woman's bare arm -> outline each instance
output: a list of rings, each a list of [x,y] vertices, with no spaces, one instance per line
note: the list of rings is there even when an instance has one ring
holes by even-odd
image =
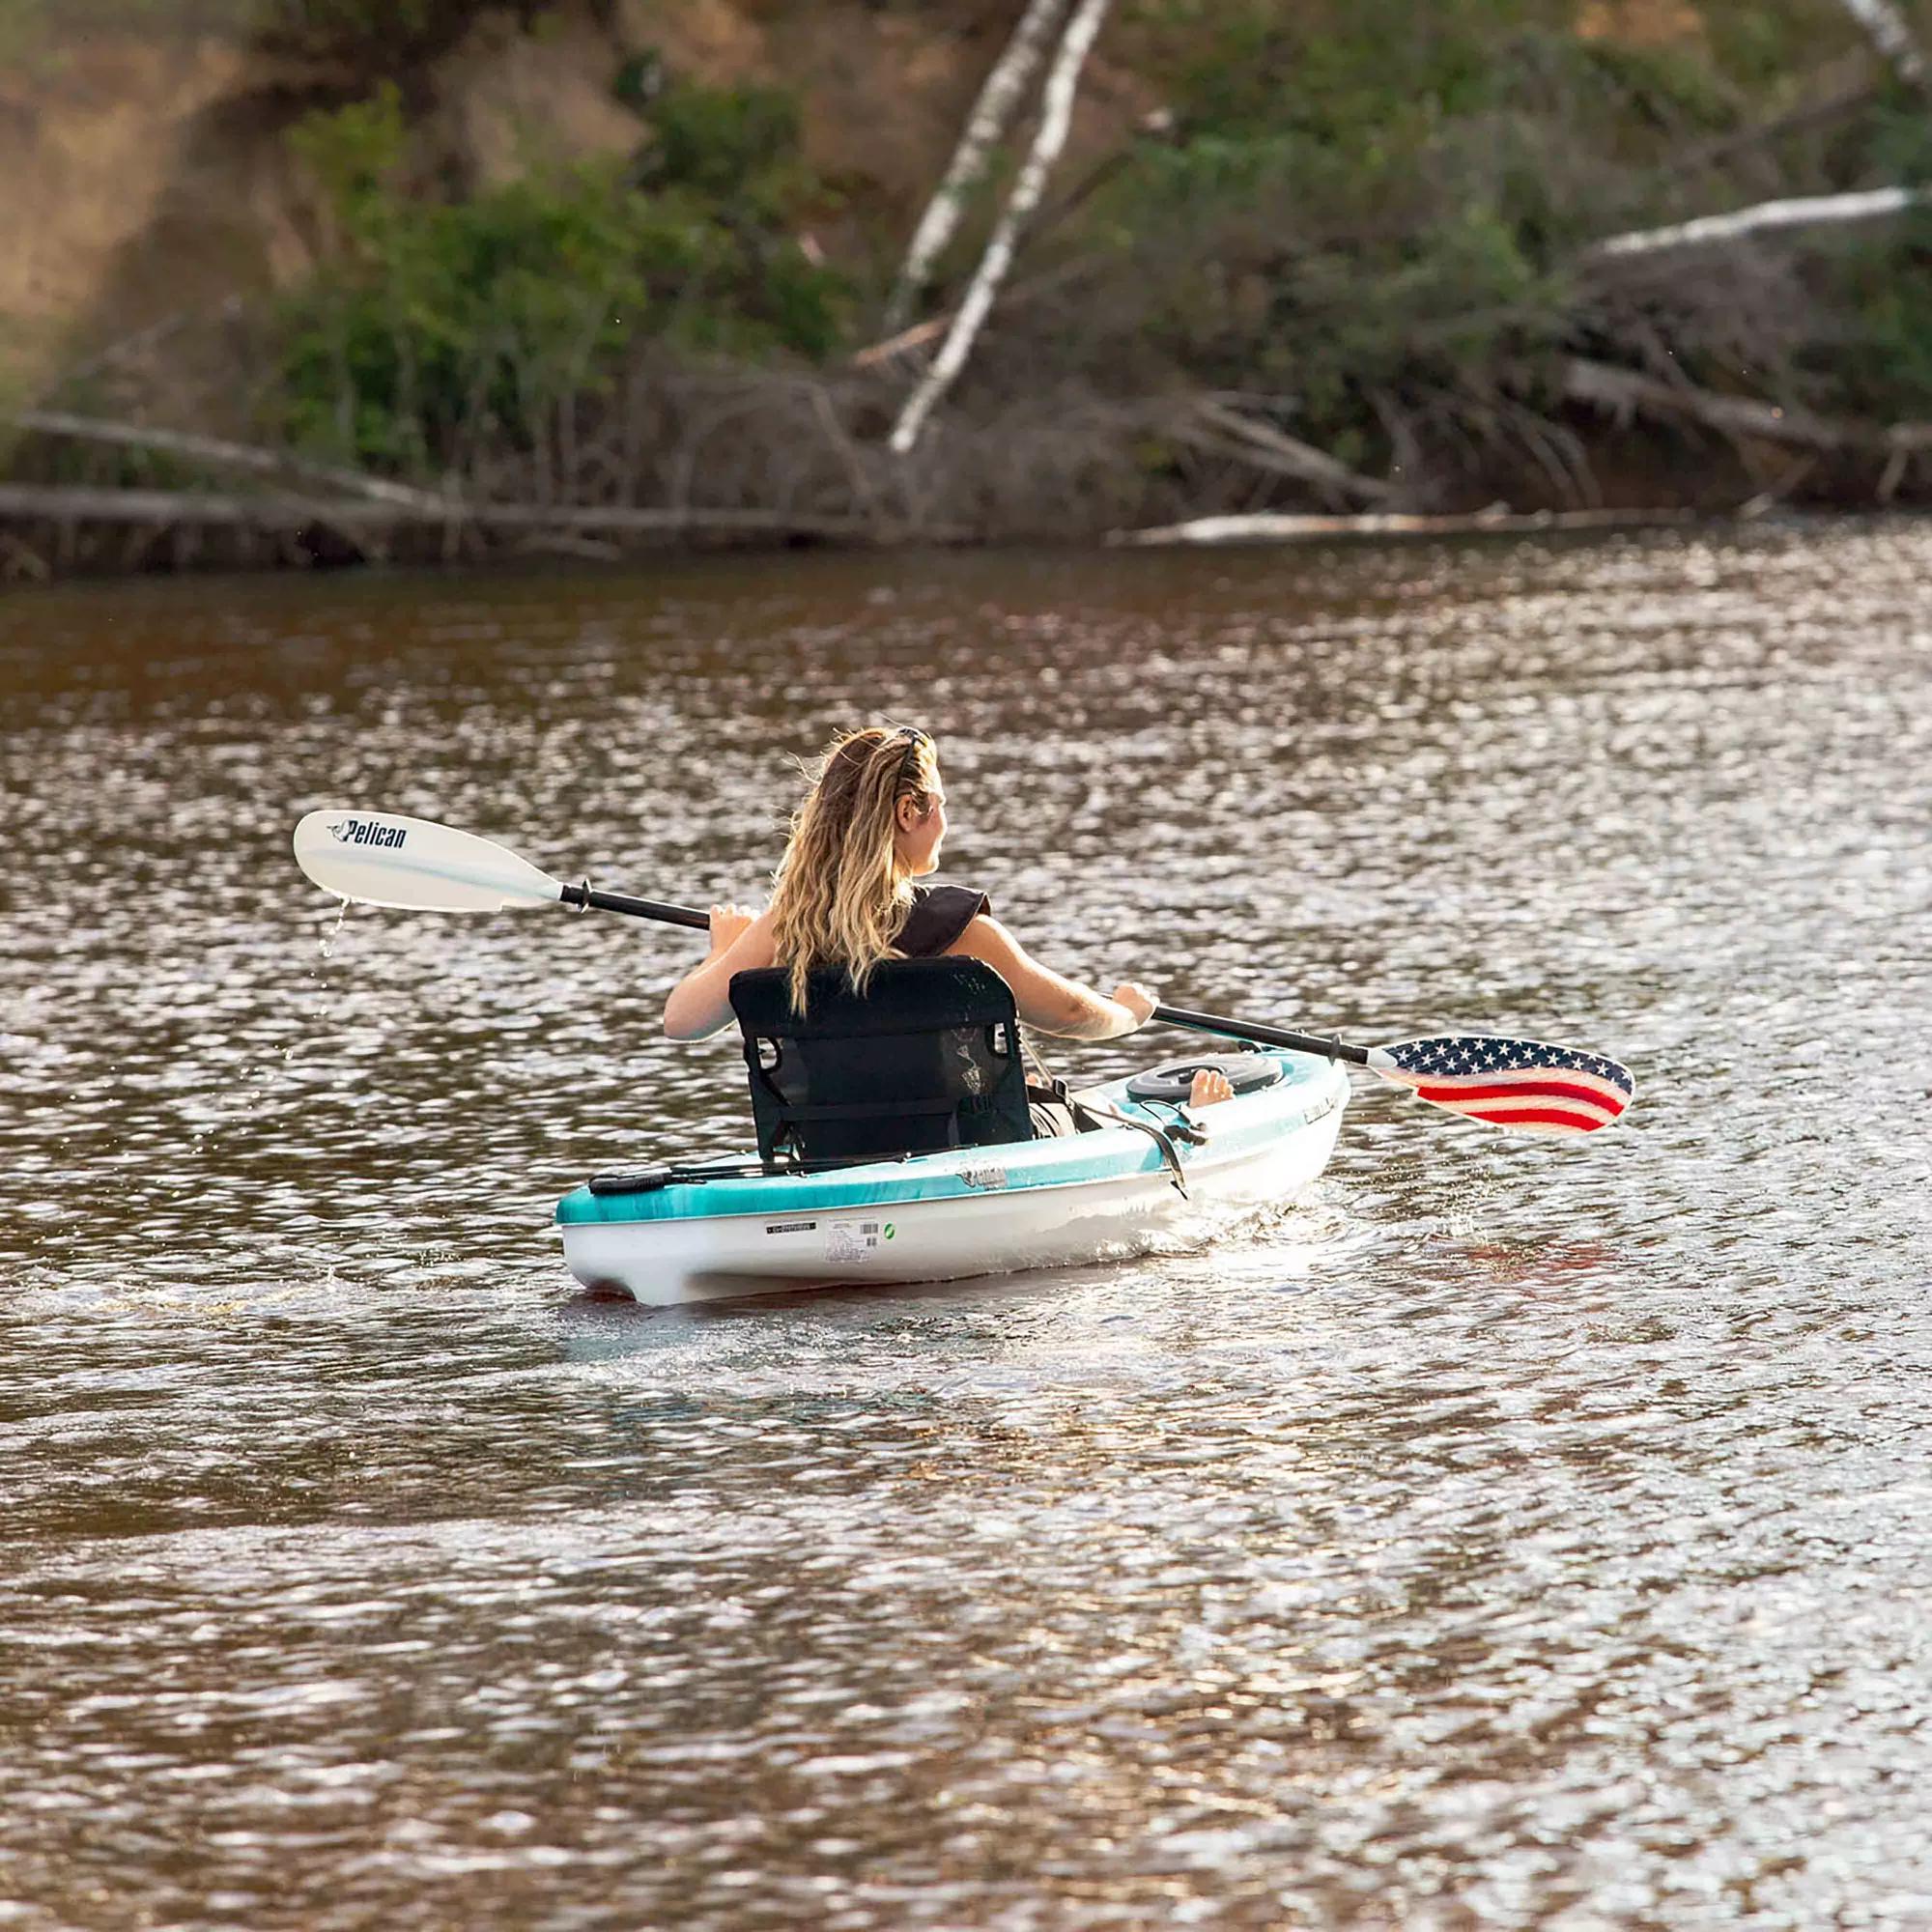
[[[1129,984],[1120,987],[1113,999],[1037,964],[999,922],[983,914],[974,918],[949,952],[949,956],[972,956],[997,970],[1012,990],[1021,1020],[1041,1033],[1077,1039],[1097,1040],[1121,1037],[1144,1024],[1155,1001],[1145,989]],[[1129,994],[1131,1003],[1123,1003],[1119,994]]]
[[[665,1035],[677,1041],[704,1038],[728,1025],[733,1017],[728,995],[729,982],[735,973],[768,967],[775,963],[768,910],[753,917],[733,906],[711,907],[713,945],[710,954],[673,988],[664,1008]]]

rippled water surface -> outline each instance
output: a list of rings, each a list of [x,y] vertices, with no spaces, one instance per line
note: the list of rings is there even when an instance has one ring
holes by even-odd
[[[589,581],[167,583],[13,597],[0,619],[0,1927],[1012,1928],[1932,1925],[1932,1427],[1931,713],[1924,528],[1881,526],[1684,539],[1195,557],[764,559]],[[665,1044],[656,1008],[695,950],[689,932],[542,911],[468,919],[338,910],[295,872],[287,837],[301,810],[344,803],[421,813],[501,838],[554,873],[676,900],[757,896],[793,793],[787,759],[877,714],[940,735],[955,829],[948,859],[1054,964],[1155,980],[1172,1001],[1383,1039],[1463,1024],[1575,1041],[1631,1061],[1641,1086],[1630,1125],[1580,1146],[1506,1140],[1360,1085],[1335,1162],[1310,1198],[1216,1249],[1119,1268],[654,1314],[573,1301],[548,1219],[555,1195],[595,1166],[744,1138],[736,1048]],[[1062,1056],[1080,1074],[1157,1056],[1173,1037]]]

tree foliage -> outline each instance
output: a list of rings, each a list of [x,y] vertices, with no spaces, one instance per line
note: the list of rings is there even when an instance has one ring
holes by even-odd
[[[1932,405],[1932,306],[1921,300],[1923,223],[1904,223],[1841,243],[1747,251],[1744,261],[1690,260],[1613,288],[1587,268],[1588,244],[1608,234],[1777,196],[1925,178],[1932,161],[1932,115],[1880,80],[1867,111],[1813,125],[1793,111],[1819,98],[1822,50],[1859,64],[1852,29],[1830,0],[1769,0],[1763,7],[1677,9],[1675,34],[1620,34],[1618,9],[1561,0],[1466,0],[1455,8],[1416,8],[1406,0],[1140,0],[1130,14],[1140,68],[1166,74],[1174,135],[1145,148],[1059,248],[1091,250],[1105,267],[1053,346],[1069,371],[1108,370],[1139,389],[1181,384],[1239,392],[1285,427],[1350,461],[1378,465],[1414,439],[1460,445],[1548,432],[1532,406],[1560,355],[1584,350],[1651,364],[1723,389],[1753,369],[1803,401],[1904,412]]]
[[[525,178],[461,201],[427,200],[412,190],[407,126],[393,86],[363,101],[308,120],[293,138],[319,187],[334,234],[327,265],[285,304],[285,425],[298,445],[379,467],[433,473],[500,451],[536,452],[569,429],[569,417],[607,393],[629,350],[642,343],[750,359],[823,355],[838,337],[842,283],[808,260],[781,224],[805,182],[795,157],[796,109],[780,94],[684,89],[668,97],[655,141],[632,163],[605,161]]]

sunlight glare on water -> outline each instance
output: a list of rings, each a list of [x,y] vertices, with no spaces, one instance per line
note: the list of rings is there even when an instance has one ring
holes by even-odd
[[[1932,534],[1880,524],[1695,537],[1161,557],[805,557],[675,564],[633,578],[150,583],[17,596],[0,608],[0,1926],[772,1928],[1893,1925],[1932,1923],[1926,1434],[1932,711],[1923,596]],[[616,919],[349,912],[306,884],[288,853],[295,819],[324,805],[416,813],[498,838],[555,875],[691,904],[761,895],[794,795],[791,759],[875,715],[938,734],[954,825],[947,859],[1050,964],[1194,1006],[1377,1041],[1470,1026],[1577,1043],[1630,1061],[1640,1091],[1629,1125],[1581,1145],[1502,1140],[1359,1081],[1334,1164],[1309,1196],[1227,1244],[1126,1266],[653,1313],[574,1300],[548,1217],[588,1171],[747,1139],[738,1048],[662,1040],[662,995],[697,953],[691,933]],[[1174,1037],[1054,1054],[1079,1078],[1162,1057]]]

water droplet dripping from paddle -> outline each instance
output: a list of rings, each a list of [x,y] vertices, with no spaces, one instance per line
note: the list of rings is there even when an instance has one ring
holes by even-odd
[[[334,941],[341,930],[350,909],[351,901],[345,896],[340,899],[338,914],[334,923],[322,936],[320,944],[321,956],[325,959],[331,957]]]

